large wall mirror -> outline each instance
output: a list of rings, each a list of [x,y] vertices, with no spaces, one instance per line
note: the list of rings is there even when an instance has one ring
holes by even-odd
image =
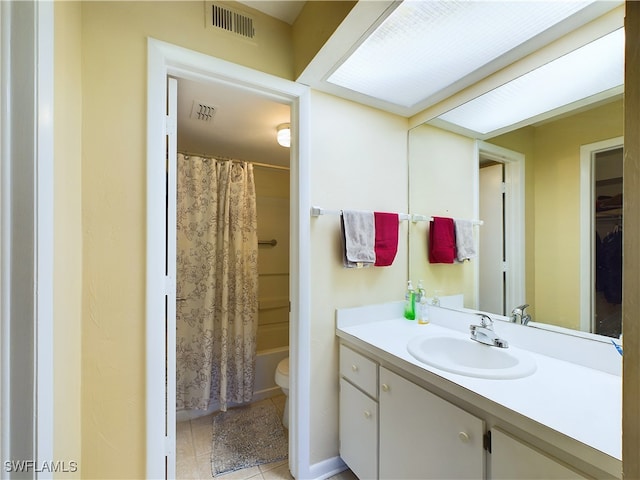
[[[622,221],[622,191],[623,101],[620,87],[590,102],[579,102],[574,109],[508,129],[494,136],[481,136],[445,128],[440,121],[430,121],[412,128],[408,134],[410,213],[425,216],[427,221],[411,223],[409,275],[415,281],[422,279],[429,290],[439,290],[446,294],[464,293],[464,307],[508,316],[515,307],[526,303],[535,323],[615,337],[621,335]],[[484,221],[475,231],[479,255],[470,261],[450,265],[428,263],[428,220],[432,215]],[[567,85],[575,78],[566,78]],[[493,187],[494,195],[486,194]],[[486,268],[493,270],[487,277]]]
[[[409,133],[410,205],[413,214],[483,220],[483,225],[474,228],[478,242],[478,257],[467,262],[451,264],[429,264],[427,254],[428,221],[412,223],[410,237],[410,278],[425,280],[429,289],[464,294],[466,307],[508,316],[514,307],[526,303],[535,322],[617,337],[621,334],[622,144],[623,118],[622,99],[618,97],[604,103],[555,119],[524,127],[482,142],[429,125],[416,126]],[[524,161],[523,184],[512,178],[503,186],[510,163],[483,153],[482,145],[496,145],[508,151],[522,154]],[[512,201],[520,192],[524,198],[523,208],[510,213],[520,223],[525,237],[513,241],[508,230],[503,230],[509,207],[504,203]],[[497,202],[489,203],[495,216],[489,215],[483,201],[487,175],[499,193]],[[498,272],[499,277],[491,281],[483,280],[486,266]],[[524,289],[513,295],[509,289],[517,289],[518,276],[523,280]],[[512,249],[509,263],[505,265],[508,247]],[[589,259],[584,263],[585,248]]]

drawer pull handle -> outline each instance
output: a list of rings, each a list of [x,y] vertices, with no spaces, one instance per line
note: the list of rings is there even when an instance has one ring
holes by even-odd
[[[367,419],[371,418],[371,412],[369,411],[364,411],[364,415]]]
[[[390,387],[386,384],[382,384],[382,386],[381,387],[384,392],[388,392],[390,389]]]
[[[352,371],[357,372],[358,370],[358,366],[354,364],[352,364],[351,369],[352,367]]]
[[[460,440],[463,443],[465,443],[469,442],[470,438],[468,434],[465,432],[459,432],[458,436]]]

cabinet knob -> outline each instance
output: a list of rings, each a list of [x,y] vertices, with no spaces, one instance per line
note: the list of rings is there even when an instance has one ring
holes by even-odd
[[[463,431],[464,432],[459,432],[458,436],[461,442],[464,443],[465,443],[469,442],[470,438],[468,434],[467,433]]]
[[[364,414],[365,418],[370,419],[372,415],[370,411],[366,411],[365,409]]]
[[[358,366],[354,364],[352,364],[351,368],[353,369],[351,370],[355,372],[358,371]]]
[[[388,392],[390,389],[390,387],[386,384],[382,384],[381,387],[384,392]]]

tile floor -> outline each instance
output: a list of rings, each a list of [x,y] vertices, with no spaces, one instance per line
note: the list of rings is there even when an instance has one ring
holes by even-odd
[[[178,422],[176,429],[176,479],[213,479],[211,471],[212,425],[215,413],[189,421]],[[284,461],[253,467],[218,476],[216,479],[223,480],[294,480],[288,469],[288,461]],[[272,401],[281,415],[282,414],[285,398],[283,394],[263,401]],[[348,470],[330,478],[330,480],[358,480],[353,474]]]

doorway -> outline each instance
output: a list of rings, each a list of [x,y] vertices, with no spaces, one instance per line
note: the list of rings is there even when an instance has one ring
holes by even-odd
[[[214,322],[201,321],[201,316],[194,313],[203,310],[205,292],[200,288],[192,289],[192,295],[179,294],[186,291],[186,284],[194,285],[194,269],[203,253],[202,241],[192,241],[195,232],[202,233],[207,227],[194,225],[195,217],[185,212],[186,205],[207,204],[211,197],[200,188],[202,181],[192,182],[187,179],[208,166],[215,160],[248,161],[252,166],[252,176],[255,181],[255,201],[257,213],[257,279],[258,303],[256,336],[245,341],[256,345],[255,368],[248,363],[248,373],[236,372],[246,382],[246,374],[253,377],[250,401],[229,404],[230,413],[220,413],[217,389],[206,410],[185,408],[176,412],[176,478],[190,478],[194,475],[209,479],[212,468],[212,433],[243,450],[252,451],[255,438],[244,431],[233,430],[219,431],[230,422],[220,419],[240,415],[250,415],[259,408],[271,417],[282,419],[286,399],[281,388],[275,383],[275,371],[279,361],[288,357],[289,337],[289,210],[290,200],[289,149],[278,144],[276,140],[277,126],[290,123],[290,107],[259,94],[228,85],[177,78],[177,170],[178,184],[177,211],[186,216],[178,215],[179,230],[176,263],[177,302],[176,309],[176,368],[178,405],[186,401],[187,377],[200,386],[203,378],[193,370],[205,367],[205,361],[200,365],[192,352],[201,352],[200,359],[208,358],[212,350],[201,343],[203,338],[216,337]],[[223,458],[214,458],[217,469],[252,463],[229,454]],[[199,265],[195,270],[209,276],[215,272]],[[287,468],[279,462],[259,468]],[[188,260],[192,269],[181,268],[181,259]],[[212,375],[211,381],[216,384],[223,382]],[[281,424],[270,422],[273,427],[282,429]],[[212,423],[220,426],[212,432]],[[194,382],[187,388],[193,391]],[[287,446],[281,442],[281,450]]]
[[[622,330],[622,272],[623,264],[622,259],[623,237],[622,225],[623,217],[622,192],[623,182],[623,150],[621,147],[596,153],[594,159],[595,164],[594,191],[596,200],[595,205],[595,234],[596,240],[594,260],[595,266],[593,333],[614,337],[620,337]]]
[[[303,427],[309,423],[309,410],[300,406],[309,404],[308,391],[309,351],[309,310],[305,305],[310,291],[308,238],[309,234],[308,161],[307,117],[309,106],[309,91],[307,87],[228,62],[153,39],[148,39],[148,63],[147,214],[147,409],[147,476],[155,478],[175,476],[175,365],[165,368],[167,361],[175,352],[175,316],[176,289],[175,279],[166,268],[171,257],[166,239],[175,239],[175,222],[168,221],[166,210],[176,199],[166,188],[173,182],[166,182],[167,162],[171,171],[175,171],[175,162],[167,152],[168,127],[172,124],[167,119],[167,77],[171,76],[247,89],[277,101],[290,105],[292,134],[290,184],[290,293],[290,394],[289,467],[295,478],[309,475],[309,431]]]
[[[581,216],[580,229],[580,330],[619,338],[621,332],[622,314],[621,310],[622,294],[622,222],[623,218],[622,201],[622,192],[623,178],[622,172],[623,136],[581,146],[580,153],[581,170],[580,193]]]
[[[478,141],[478,192],[477,207],[480,219],[484,222],[480,232],[478,265],[476,283],[476,296],[480,310],[501,315],[508,315],[512,309],[525,303],[525,239],[524,228],[525,224],[524,201],[524,155],[483,141]]]

